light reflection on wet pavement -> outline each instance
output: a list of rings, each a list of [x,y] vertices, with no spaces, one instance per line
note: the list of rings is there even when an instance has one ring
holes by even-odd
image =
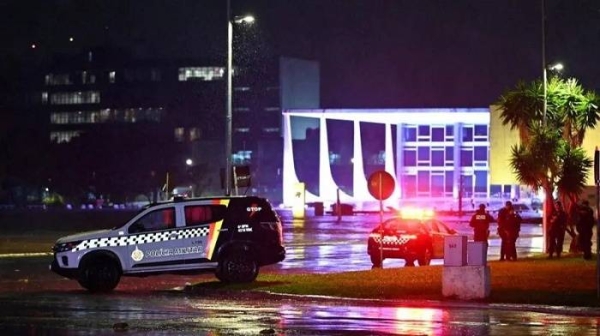
[[[571,316],[558,312],[513,311],[509,308],[492,305],[462,304],[446,305],[433,302],[376,302],[357,300],[330,300],[321,298],[276,296],[261,297],[243,296],[235,297],[165,291],[198,280],[198,276],[163,276],[143,278],[124,278],[115,293],[108,295],[91,295],[80,289],[76,282],[60,278],[47,270],[49,257],[0,259],[0,330],[1,334],[56,335],[83,335],[112,334],[119,331],[115,326],[121,326],[127,335],[256,335],[260,334],[287,335],[594,335],[600,335],[598,317]],[[284,216],[285,239],[287,251],[286,260],[279,264],[262,268],[261,272],[314,272],[318,273],[368,270],[372,265],[366,253],[366,236],[379,220],[379,215],[344,217],[340,223],[336,217],[311,218],[304,221],[292,220]],[[541,229],[539,225],[524,225],[518,245],[521,257],[541,250]],[[472,231],[465,222],[445,222],[461,234],[470,235]],[[488,260],[498,258],[499,239],[491,239]],[[402,267],[405,263],[400,260],[386,260],[383,267]],[[441,264],[443,260],[434,260],[433,264]],[[585,315],[585,309],[578,314]]]
[[[564,316],[539,312],[499,310],[486,306],[468,305],[443,308],[416,303],[400,306],[386,306],[353,300],[347,301],[316,301],[306,299],[270,298],[258,300],[252,297],[223,298],[157,292],[149,295],[142,295],[117,293],[109,295],[97,296],[84,293],[67,293],[37,294],[19,299],[0,296],[0,306],[12,309],[0,308],[0,331],[13,334],[54,335],[86,335],[111,333],[118,327],[127,331],[126,335],[257,335],[261,333],[280,335],[507,335],[597,335],[600,318],[593,317]]]

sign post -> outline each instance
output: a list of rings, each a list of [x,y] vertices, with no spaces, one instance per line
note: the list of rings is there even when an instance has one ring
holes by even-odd
[[[600,234],[600,195],[600,151],[596,145],[594,156],[594,179],[596,187],[596,256],[597,266],[596,264],[597,272],[597,298],[600,298]]]
[[[388,199],[392,194],[395,188],[395,181],[392,175],[385,171],[381,170],[375,172],[369,176],[368,183],[368,189],[371,195],[375,198],[379,200],[380,210],[380,223],[383,223],[383,200]],[[381,264],[383,261],[383,235],[384,231],[382,226],[380,226],[380,242],[379,246],[380,254],[380,258]]]

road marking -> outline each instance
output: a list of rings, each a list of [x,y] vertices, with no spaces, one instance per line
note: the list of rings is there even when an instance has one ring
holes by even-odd
[[[50,256],[54,255],[53,254],[52,252],[40,252],[36,253],[10,253],[0,254],[0,258],[12,258],[31,257]]]

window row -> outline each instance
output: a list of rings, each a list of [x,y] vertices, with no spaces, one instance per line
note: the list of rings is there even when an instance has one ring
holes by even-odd
[[[455,135],[454,125],[407,125],[402,127],[403,140],[406,142],[441,142],[454,141]],[[488,141],[488,125],[462,125],[461,130],[461,137],[462,142],[483,142]]]
[[[71,141],[74,137],[77,137],[83,132],[79,131],[58,131],[54,132],[50,132],[50,139],[52,142],[59,143],[67,143]]]
[[[191,142],[196,141],[201,139],[202,133],[200,128],[194,127],[188,128],[187,130],[183,127],[179,127],[174,129],[174,138],[176,142],[180,142],[181,143],[186,141],[187,140]]]
[[[415,167],[420,166],[427,167],[431,166],[433,167],[454,166],[455,160],[455,146],[438,147],[432,146],[420,146],[418,147],[405,147],[403,151],[403,158],[402,162],[405,167]],[[488,157],[488,146],[478,146],[470,147],[464,146],[460,148],[460,165],[463,167],[482,166],[481,163],[487,165]]]
[[[454,171],[433,171],[419,171],[415,174],[404,174],[401,179],[402,193],[404,197],[436,197],[451,196],[455,188],[458,190],[462,189],[462,193],[464,197],[473,197],[474,195],[487,194],[488,174],[487,170],[475,170],[472,175],[463,175],[459,177],[459,181],[455,187],[454,180]]]
[[[50,114],[50,120],[51,124],[88,124],[114,122],[119,122],[132,123],[148,121],[153,122],[160,122],[163,115],[163,108],[133,108],[129,109],[106,109],[91,111],[56,112]]]
[[[210,81],[219,79],[223,79],[225,72],[225,67],[183,67],[178,69],[178,77],[179,81],[188,81],[193,80]]]
[[[67,105],[90,104],[96,104],[100,103],[100,92],[96,91],[80,91],[78,92],[63,92],[53,93],[49,95],[51,105]],[[43,97],[44,100],[44,94]]]

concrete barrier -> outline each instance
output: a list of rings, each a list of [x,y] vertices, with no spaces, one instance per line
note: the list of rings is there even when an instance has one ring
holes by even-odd
[[[463,300],[482,299],[489,297],[491,290],[490,282],[491,276],[490,268],[487,264],[487,244],[483,242],[467,242],[467,236],[450,236],[445,238],[444,247],[444,264],[442,278],[442,294],[446,297],[456,297]]]

